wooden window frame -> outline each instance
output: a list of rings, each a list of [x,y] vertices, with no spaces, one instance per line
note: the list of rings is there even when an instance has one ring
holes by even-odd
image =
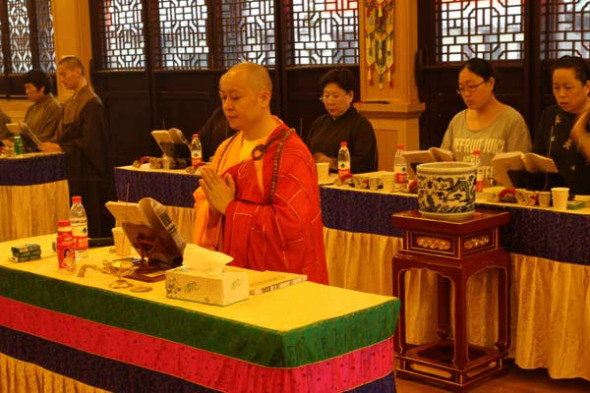
[[[10,40],[10,28],[8,20],[8,2],[3,0],[0,4],[1,46],[3,71],[0,75],[0,97],[8,99],[13,98],[25,98],[23,85],[25,73],[14,73],[13,71],[11,41]],[[31,54],[31,69],[41,69],[40,50],[44,48],[39,48],[38,33],[37,2],[46,1],[51,7],[51,0],[22,0],[27,7],[27,11],[29,22],[29,38]],[[55,82],[55,73],[51,72],[50,74]]]

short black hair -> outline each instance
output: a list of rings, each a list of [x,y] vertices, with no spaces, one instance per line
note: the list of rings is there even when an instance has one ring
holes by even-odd
[[[29,83],[34,85],[38,90],[42,87],[44,87],[44,94],[50,94],[52,91],[53,85],[51,77],[46,73],[40,70],[33,70],[28,72],[25,76],[24,80],[24,84]]]
[[[328,84],[333,83],[337,84],[337,85],[348,93],[352,91],[354,93],[355,84],[355,80],[354,76],[351,71],[345,68],[339,68],[337,69],[333,69],[329,71],[321,77],[320,82],[321,89],[323,90]]]
[[[478,58],[472,58],[465,63],[462,69],[467,69],[472,72],[481,77],[486,81],[487,81],[491,78],[497,79],[497,74],[495,70],[492,66],[490,62],[484,59]]]
[[[557,69],[572,69],[575,71],[576,77],[579,80],[584,84],[590,79],[590,70],[587,63],[583,58],[576,56],[572,56],[566,55],[558,59],[554,64],[552,68],[552,74]]]

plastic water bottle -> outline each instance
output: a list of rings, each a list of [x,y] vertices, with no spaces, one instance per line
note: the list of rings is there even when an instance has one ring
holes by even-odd
[[[23,146],[22,138],[21,138],[20,134],[15,134],[13,138],[14,148],[14,150],[16,155],[22,155],[24,151]]]
[[[346,140],[345,141],[340,142],[340,148],[338,154],[338,176],[340,180],[344,180],[352,176],[351,171],[351,166],[350,153],[348,149]]]
[[[81,196],[72,196],[72,204],[69,215],[72,228],[72,231],[74,238],[76,254],[76,260],[88,257],[88,234],[87,217],[85,209],[83,205]]]
[[[480,150],[473,150],[471,157],[470,162],[476,166],[476,192],[482,192],[484,183],[485,172],[485,168],[481,166],[481,161]]]
[[[394,175],[395,173],[394,182],[394,191],[398,192],[405,191],[407,187],[408,178],[407,171],[407,164],[406,160],[403,156],[404,149],[404,145],[401,144],[397,146],[396,153],[394,157]]]
[[[191,154],[191,167],[196,168],[201,165],[203,161],[202,156],[202,147],[199,136],[198,134],[193,134],[192,139],[190,146]]]

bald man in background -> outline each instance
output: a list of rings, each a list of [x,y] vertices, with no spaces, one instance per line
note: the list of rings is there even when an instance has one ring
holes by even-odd
[[[83,64],[77,57],[69,56],[61,59],[58,65],[58,73],[61,82],[65,88],[74,92],[73,96],[64,103],[58,130],[53,142],[43,142],[39,148],[42,152],[64,152],[66,156],[68,183],[71,196],[80,195],[88,217],[88,228],[90,237],[102,237],[111,236],[111,228],[115,225],[112,217],[104,206],[107,201],[114,199],[114,192],[112,168],[108,145],[109,141],[108,129],[106,125],[103,105],[100,99],[90,87],[86,78]]]
[[[323,231],[317,175],[313,159],[308,149],[296,133],[270,112],[270,102],[272,95],[272,84],[268,72],[264,67],[251,63],[239,63],[220,78],[219,90],[223,111],[231,128],[239,130],[236,134],[222,143],[216,151],[211,167],[203,168],[199,189],[194,192],[196,213],[195,234],[195,243],[208,248],[221,251],[234,257],[233,265],[258,270],[271,270],[305,274],[310,281],[327,284],[328,279],[323,239]]]

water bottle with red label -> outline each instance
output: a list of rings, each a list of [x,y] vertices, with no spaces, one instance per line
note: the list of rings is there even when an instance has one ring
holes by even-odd
[[[342,141],[340,144],[340,148],[338,154],[338,176],[340,180],[344,180],[352,176],[351,171],[351,162],[349,149],[346,141]]]
[[[198,134],[194,134],[192,137],[191,146],[190,144],[191,156],[191,165],[193,168],[197,168],[199,166],[203,164],[202,151],[202,145]]]
[[[394,157],[394,176],[395,174],[394,183],[394,191],[400,192],[407,191],[408,176],[407,173],[407,164],[406,160],[403,156],[404,149],[404,145],[400,144],[397,147],[396,153]]]
[[[82,204],[82,196],[72,196],[72,204],[69,215],[71,225],[75,243],[76,255],[76,259],[85,259],[88,255],[88,228],[87,215],[84,207]]]

